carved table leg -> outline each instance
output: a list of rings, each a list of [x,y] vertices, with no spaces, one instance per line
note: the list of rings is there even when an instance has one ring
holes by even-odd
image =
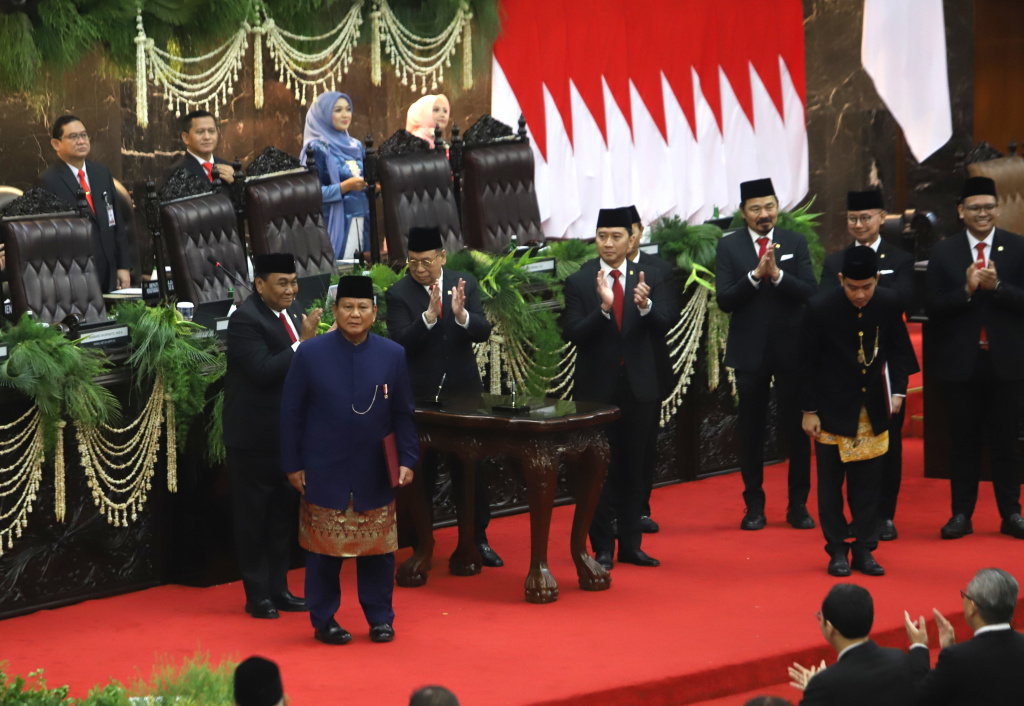
[[[416,544],[413,555],[399,566],[396,573],[396,585],[403,587],[420,587],[427,583],[427,573],[431,567],[434,544],[432,514],[432,498],[427,497],[426,484],[422,473],[417,469],[413,476],[412,484],[408,487],[399,490],[403,501],[408,508],[416,534]],[[421,459],[423,454],[421,449]]]
[[[541,604],[555,602],[558,597],[558,586],[548,567],[547,549],[557,480],[558,458],[557,448],[549,441],[531,440],[522,444],[521,456],[528,496],[531,532],[531,559],[530,568],[525,584],[525,598],[527,602]]]
[[[457,491],[453,493],[456,503],[458,530],[458,545],[449,560],[449,570],[453,575],[468,576],[479,574],[482,569],[482,557],[475,541],[474,532],[476,467],[481,456],[475,453],[459,453],[457,458],[462,467],[458,473],[459,481],[456,485]],[[453,473],[453,483],[457,474]]]
[[[587,536],[603,488],[610,456],[609,446],[604,435],[596,431],[584,436],[584,445],[576,457],[576,507],[574,512],[570,544],[571,555],[577,570],[580,588],[584,590],[595,591],[607,590],[611,583],[610,574],[591,557],[587,550]]]

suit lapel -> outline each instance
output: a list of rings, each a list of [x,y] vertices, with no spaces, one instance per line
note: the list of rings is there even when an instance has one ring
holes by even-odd
[[[738,254],[746,272],[755,269],[758,264],[757,252],[754,248],[754,245],[747,227],[744,226],[734,234],[737,240],[736,246],[739,250]]]
[[[284,323],[274,313],[258,294],[255,293],[251,296],[256,297],[255,304],[272,334],[277,337],[284,346],[290,346],[292,342]],[[295,316],[293,312],[289,310],[286,315],[291,316],[294,324]],[[300,330],[300,326],[296,326],[296,331]]]

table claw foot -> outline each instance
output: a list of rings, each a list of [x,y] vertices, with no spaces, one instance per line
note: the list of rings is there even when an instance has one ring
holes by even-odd
[[[538,604],[552,603],[557,600],[559,592],[557,582],[546,566],[532,568],[525,582],[525,598],[527,602]]]
[[[582,590],[591,591],[601,591],[610,589],[611,579],[610,573],[588,555],[584,555],[583,559],[577,562],[577,568],[579,585]]]

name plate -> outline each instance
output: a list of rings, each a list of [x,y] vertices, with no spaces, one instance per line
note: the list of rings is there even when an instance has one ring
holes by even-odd
[[[8,355],[8,345],[0,345],[0,361],[7,359]]]
[[[554,273],[556,269],[556,262],[554,258],[544,258],[531,263],[527,264],[522,267],[523,270],[529,272],[547,272]]]
[[[102,348],[117,347],[127,345],[129,341],[129,327],[126,325],[121,325],[113,324],[113,325],[98,327],[81,333],[78,345],[90,348]]]
[[[651,243],[640,247],[639,250],[644,253],[653,256],[659,256],[659,243]]]
[[[10,320],[13,316],[13,306],[11,300],[5,300],[3,304],[3,311],[4,317]]]
[[[154,300],[159,299],[160,294],[159,287],[159,282],[156,280],[142,282],[142,296],[143,300]],[[174,287],[173,280],[168,279],[167,284],[169,294],[174,292]]]
[[[215,319],[215,333],[220,338],[226,338],[228,330],[229,317],[219,317]]]

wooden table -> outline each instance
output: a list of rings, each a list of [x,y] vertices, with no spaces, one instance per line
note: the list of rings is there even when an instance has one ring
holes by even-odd
[[[587,536],[607,473],[610,450],[601,426],[620,417],[617,406],[543,398],[517,399],[517,405],[529,405],[529,413],[494,410],[494,405],[510,405],[511,397],[484,394],[476,397],[447,399],[438,407],[417,407],[416,415],[421,451],[430,448],[455,456],[462,466],[460,492],[455,494],[458,522],[458,544],[449,561],[450,572],[464,577],[481,572],[482,561],[473,532],[475,472],[478,462],[487,457],[505,457],[519,463],[526,481],[531,529],[531,566],[525,582],[525,599],[532,603],[551,603],[558,599],[558,586],[548,567],[547,549],[559,461],[565,459],[575,473],[575,508],[569,548],[582,590],[598,591],[610,588],[610,575],[586,551]],[[416,473],[408,492],[408,503],[418,540],[414,554],[397,569],[396,583],[406,588],[425,585],[434,547],[431,508],[421,473]]]

